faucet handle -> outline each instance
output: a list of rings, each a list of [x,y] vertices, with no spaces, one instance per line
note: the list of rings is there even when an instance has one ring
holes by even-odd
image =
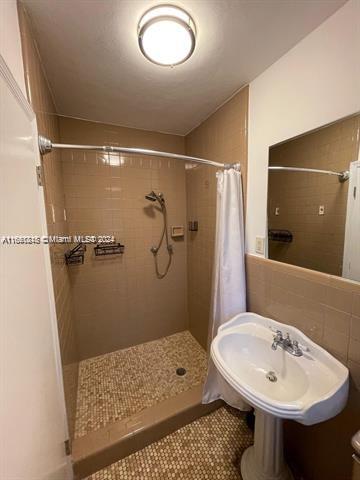
[[[269,329],[274,333],[277,335],[281,336],[282,338],[282,334],[283,335],[281,330],[274,328],[270,325],[269,324]]]
[[[310,351],[309,347],[306,346],[299,343],[298,341],[294,340],[292,343],[295,348],[299,348],[300,349],[304,352],[308,352]]]
[[[281,330],[277,330],[275,331],[274,340],[275,338],[280,341],[283,340],[283,334]]]
[[[298,341],[294,340],[291,342],[291,346],[295,355],[298,356],[302,356],[303,354],[302,350],[299,346]]]

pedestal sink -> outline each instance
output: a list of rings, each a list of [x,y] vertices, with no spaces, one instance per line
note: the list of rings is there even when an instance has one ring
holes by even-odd
[[[252,313],[244,313],[236,316],[220,327],[211,345],[211,356],[220,374],[247,402],[255,408],[255,427],[254,446],[250,447],[244,452],[241,463],[242,480],[289,480],[294,478],[284,460],[283,451],[282,419],[292,419],[306,425],[310,425],[324,421],[338,414],[345,406],[348,395],[348,369],[322,348],[312,341],[296,328]],[[279,331],[300,350],[295,351],[299,356],[293,355],[274,342],[274,337],[283,338]]]

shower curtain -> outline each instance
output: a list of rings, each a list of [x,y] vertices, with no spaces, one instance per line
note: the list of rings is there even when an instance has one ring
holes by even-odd
[[[359,160],[350,163],[350,176],[348,190],[347,209],[345,229],[343,264],[342,276],[354,281],[360,281],[360,148],[359,151]]]
[[[219,327],[238,313],[246,311],[246,300],[244,230],[241,173],[233,168],[227,171],[217,172],[217,198],[216,221],[215,253],[212,289],[212,296],[210,316],[208,346],[216,335]],[[249,410],[248,406],[229,384],[221,377],[211,359],[209,358],[207,378],[204,386],[202,403],[209,403],[218,399],[222,399],[231,406],[243,410]]]

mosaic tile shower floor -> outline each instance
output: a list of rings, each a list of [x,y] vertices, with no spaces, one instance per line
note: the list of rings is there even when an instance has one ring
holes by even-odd
[[[188,330],[164,338],[107,354],[89,359],[80,362],[77,407],[75,430],[76,439],[116,421],[124,419],[166,399],[186,391],[195,386],[203,383],[206,373],[206,353],[193,337]],[[177,367],[184,367],[187,372],[184,376],[175,375]]]
[[[243,452],[253,441],[253,436],[245,421],[245,414],[228,407],[223,407],[209,415],[201,418],[130,456],[103,469],[90,476],[87,480],[171,480],[242,480],[239,471],[240,459]]]

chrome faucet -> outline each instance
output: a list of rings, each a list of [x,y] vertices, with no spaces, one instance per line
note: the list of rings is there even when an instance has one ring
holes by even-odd
[[[286,334],[285,338],[283,337],[283,333],[279,330],[277,330],[275,336],[274,334],[273,342],[271,348],[274,350],[276,350],[278,346],[279,346],[289,353],[294,356],[300,356],[304,355],[302,350],[299,346],[298,342],[294,340],[291,340],[289,333]]]

